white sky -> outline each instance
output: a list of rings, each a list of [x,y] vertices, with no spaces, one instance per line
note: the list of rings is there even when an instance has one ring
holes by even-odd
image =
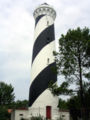
[[[16,98],[17,99],[23,100],[24,99],[28,99],[29,94],[30,80],[31,60],[33,43],[34,27],[34,23],[33,12],[36,7],[41,4],[45,2],[53,6],[56,11],[57,15],[55,22],[55,30],[56,42],[56,46],[58,46],[58,40],[63,32],[65,34],[66,32],[69,28],[74,29],[72,28],[77,28],[78,26],[82,28],[85,27],[85,26],[90,28],[90,0],[35,0],[0,0],[0,81],[3,81],[9,84],[11,83],[14,88],[14,90]]]

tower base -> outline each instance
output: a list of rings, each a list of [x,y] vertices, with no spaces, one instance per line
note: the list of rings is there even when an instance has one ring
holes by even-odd
[[[42,93],[31,107],[29,107],[29,119],[32,117],[39,117],[39,116],[43,117],[43,119],[47,118],[48,119],[57,120],[58,117],[59,119],[59,109],[57,108],[58,104],[59,97],[58,99],[58,97],[53,95],[49,89],[46,90]]]
[[[45,120],[45,118],[49,119],[56,120],[58,119],[60,115],[59,110],[58,108],[52,108],[52,106],[46,106],[45,108],[41,107],[43,108],[38,107],[40,108],[29,108],[29,114],[28,119],[31,120],[32,117],[40,117],[40,116]],[[51,107],[51,111],[49,111],[48,112],[47,107]]]

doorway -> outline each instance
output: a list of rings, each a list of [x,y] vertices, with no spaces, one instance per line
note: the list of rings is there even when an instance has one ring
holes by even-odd
[[[46,106],[46,117],[47,119],[51,119],[51,106]]]

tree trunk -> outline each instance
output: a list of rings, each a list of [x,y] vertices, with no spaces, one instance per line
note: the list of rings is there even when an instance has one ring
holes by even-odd
[[[78,59],[79,65],[79,76],[80,80],[79,78],[80,90],[80,95],[81,107],[81,114],[82,120],[86,120],[85,117],[85,111],[84,106],[84,102],[83,89],[82,78],[82,74],[81,61],[80,51],[79,50],[79,55]]]

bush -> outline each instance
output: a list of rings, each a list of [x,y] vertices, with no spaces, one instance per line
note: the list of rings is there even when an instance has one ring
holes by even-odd
[[[35,116],[37,117],[33,116],[32,115],[31,120],[43,120],[43,117],[41,116]]]
[[[61,116],[56,120],[64,120]]]

